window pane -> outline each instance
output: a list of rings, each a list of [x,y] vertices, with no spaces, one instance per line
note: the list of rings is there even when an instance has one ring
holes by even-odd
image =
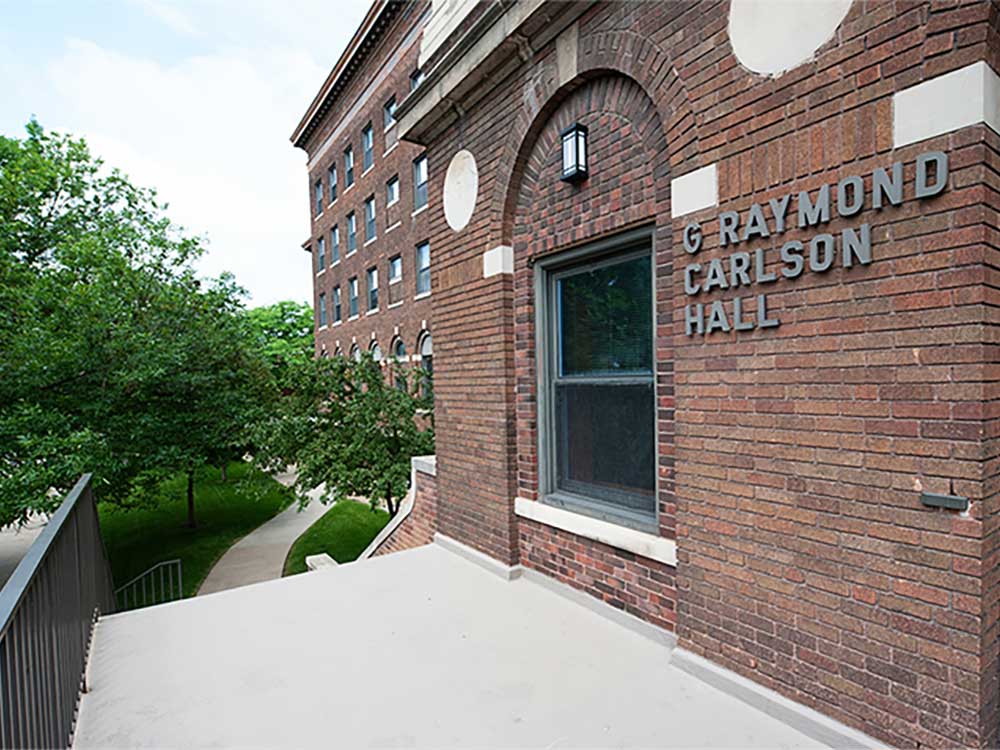
[[[651,515],[655,513],[654,414],[653,388],[651,383],[635,385],[556,385],[556,407],[557,485],[559,489],[582,495],[625,509]]]
[[[560,375],[621,375],[652,372],[652,289],[650,260],[647,255],[565,277],[557,281],[560,369]]]

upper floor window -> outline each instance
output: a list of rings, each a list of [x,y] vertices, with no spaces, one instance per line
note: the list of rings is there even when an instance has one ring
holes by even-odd
[[[326,297],[325,293],[321,293],[318,299],[319,311],[318,309],[319,327],[321,328],[327,326],[327,316]]]
[[[357,250],[357,236],[356,217],[354,212],[350,212],[347,216],[347,254],[349,255]]]
[[[344,152],[345,176],[345,188],[353,185],[354,181],[354,156],[352,147],[348,146]]]
[[[393,176],[386,184],[386,206],[388,207],[395,204],[399,199],[399,181],[398,176]]]
[[[401,281],[402,277],[402,263],[401,256],[397,255],[389,259],[389,283],[392,284]]]
[[[322,213],[323,209],[323,188],[322,179],[315,181],[314,191],[315,189],[315,214],[318,215]]]
[[[428,164],[426,155],[422,155],[416,159],[413,163],[414,203],[414,209],[417,210],[427,205],[428,199]]]
[[[352,277],[348,283],[348,293],[349,317],[353,318],[358,316],[358,281],[357,277]]]
[[[370,196],[365,202],[365,223],[366,241],[370,241],[376,238],[375,196]]]
[[[332,301],[333,323],[340,323],[342,319],[341,294],[341,290],[339,285],[332,290],[333,297]]]
[[[383,108],[383,119],[384,129],[388,130],[396,124],[395,114],[397,105],[395,96],[392,96],[386,103]]]
[[[415,90],[424,80],[424,75],[422,71],[418,68],[411,73],[409,78],[411,91]]]
[[[371,123],[365,126],[362,132],[363,162],[363,170],[366,171],[373,166],[374,160],[374,148],[373,129]]]
[[[367,271],[368,311],[373,311],[377,310],[379,305],[378,290],[378,272],[377,268],[372,268]]]
[[[340,249],[339,226],[335,224],[331,231],[331,266],[340,262]]]
[[[430,257],[430,250],[428,242],[423,242],[416,246],[416,291],[418,295],[431,292]]]
[[[325,239],[319,236],[317,244],[317,257],[316,262],[317,268],[317,272],[321,272],[325,270],[326,263],[325,254]]]
[[[335,162],[330,165],[328,172],[328,182],[329,202],[332,203],[337,199],[337,167]]]

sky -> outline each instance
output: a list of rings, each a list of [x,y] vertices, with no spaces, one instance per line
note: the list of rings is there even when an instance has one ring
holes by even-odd
[[[310,234],[306,154],[289,143],[290,135],[368,9],[368,0],[0,0],[0,134],[21,137],[31,116],[47,129],[85,137],[95,155],[126,173],[136,185],[156,188],[172,220],[207,240],[207,252],[198,269],[208,276],[230,271],[248,292],[251,307],[287,299],[312,300],[310,258],[300,247]]]

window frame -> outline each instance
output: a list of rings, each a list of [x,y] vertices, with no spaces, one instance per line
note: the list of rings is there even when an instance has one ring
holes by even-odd
[[[348,281],[348,320],[352,320],[358,318],[360,314],[359,295],[359,289],[358,276],[353,276]]]
[[[319,330],[327,327],[328,323],[328,316],[326,302],[326,296],[325,292],[321,292],[318,296],[318,307],[317,311],[318,325]]]
[[[392,256],[388,260],[388,265],[389,269],[388,276],[388,284],[392,285],[401,282],[403,273],[402,260],[402,255],[397,254]],[[397,276],[393,278],[394,261],[398,268],[399,272]]]
[[[395,112],[398,105],[395,95],[391,95],[386,101],[383,106],[383,132],[387,132],[397,124],[397,121],[395,117]]]
[[[425,152],[412,161],[413,181],[414,212],[419,211],[428,206],[429,202],[429,161]],[[424,164],[425,178],[422,183],[418,181],[418,166],[421,162]],[[423,190],[423,202],[418,204],[418,197],[421,193],[421,187]]]
[[[337,199],[338,173],[336,160],[333,160],[327,170],[328,182],[328,188],[329,204],[333,204]]]
[[[372,123],[370,121],[362,130],[361,136],[362,142],[362,174],[367,173],[374,165],[374,131]]]
[[[659,535],[660,509],[660,482],[658,463],[660,437],[657,392],[658,363],[656,357],[656,247],[653,227],[647,226],[539,259],[534,267],[534,298],[536,319],[541,321],[536,330],[536,362],[538,486],[539,502],[632,529]],[[651,515],[614,506],[605,501],[558,488],[558,451],[556,385],[559,380],[578,384],[597,383],[604,385],[651,384],[653,403],[653,511]],[[578,376],[560,377],[558,367],[559,341],[559,324],[556,286],[559,279],[596,268],[637,258],[648,257],[651,280],[651,302],[649,312],[652,321],[651,354],[652,370],[650,376],[598,377]]]
[[[330,231],[330,254],[331,260],[330,267],[336,266],[340,261],[340,241],[339,224],[334,224]]]
[[[354,176],[355,163],[353,149],[353,145],[349,145],[343,150],[345,167],[345,190],[353,186],[355,182],[355,174]]]
[[[425,296],[430,294],[432,289],[431,268],[431,250],[429,241],[423,241],[416,244],[414,248],[415,266],[415,293],[417,297]],[[420,247],[427,246],[427,265],[426,269],[427,283],[427,288],[421,291],[420,282],[422,269],[419,255]]]
[[[314,216],[318,217],[322,215],[323,211],[323,199],[324,195],[322,178],[321,177],[314,182]]]
[[[325,237],[321,235],[317,238],[316,263],[316,274],[318,275],[324,273],[326,269],[326,256]]]
[[[345,257],[350,255],[357,251],[357,232],[356,213],[353,210],[346,215],[347,243],[347,250]]]
[[[378,311],[380,306],[379,293],[379,289],[378,266],[372,266],[366,270],[366,284],[367,312],[370,313]]]
[[[365,199],[364,204],[365,236],[365,245],[377,239],[377,209],[375,196],[374,194]]]
[[[338,285],[332,288],[332,299],[331,310],[334,324],[342,323],[342,308],[341,287]]]
[[[400,192],[400,182],[398,174],[396,174],[386,181],[386,208],[389,208],[399,202]],[[390,186],[394,186],[394,191],[390,190]],[[394,194],[392,198],[390,199],[391,194]]]

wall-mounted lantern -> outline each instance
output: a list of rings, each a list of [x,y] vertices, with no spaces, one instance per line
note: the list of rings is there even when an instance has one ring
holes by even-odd
[[[579,123],[575,123],[561,132],[562,158],[562,165],[561,180],[569,182],[574,182],[585,179],[588,175],[587,137],[588,129]]]

